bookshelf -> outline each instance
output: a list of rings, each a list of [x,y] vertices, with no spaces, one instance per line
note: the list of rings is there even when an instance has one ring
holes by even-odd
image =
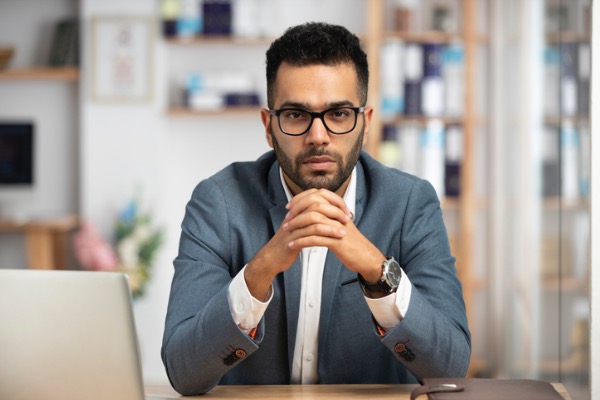
[[[460,43],[464,51],[464,96],[463,113],[459,116],[436,115],[436,116],[394,114],[383,116],[381,112],[375,112],[367,150],[372,154],[377,155],[384,139],[383,134],[384,126],[389,125],[401,126],[412,123],[424,127],[432,119],[440,120],[444,126],[457,125],[461,127],[463,132],[463,151],[460,170],[460,196],[452,198],[441,195],[441,205],[446,219],[448,213],[452,213],[455,227],[453,231],[449,232],[452,250],[457,260],[456,264],[462,285],[473,342],[473,351],[469,376],[478,376],[489,367],[483,355],[478,353],[476,343],[478,339],[478,326],[482,322],[477,320],[479,314],[476,309],[476,293],[485,290],[488,286],[487,278],[474,276],[473,257],[475,226],[478,211],[484,208],[488,202],[476,194],[474,185],[475,149],[476,131],[487,122],[485,116],[478,114],[475,102],[482,99],[476,99],[476,84],[477,54],[479,46],[487,44],[487,33],[477,31],[476,21],[477,9],[481,2],[473,0],[460,0],[459,8],[452,11],[461,13],[453,17],[462,19],[462,32],[442,32],[425,29],[401,32],[392,30],[382,22],[390,12],[390,3],[383,0],[373,0],[368,2],[366,48],[369,56],[372,75],[370,98],[372,103],[382,99],[381,86],[381,65],[381,50],[384,43],[391,40],[422,45],[431,44],[441,44],[446,45]]]

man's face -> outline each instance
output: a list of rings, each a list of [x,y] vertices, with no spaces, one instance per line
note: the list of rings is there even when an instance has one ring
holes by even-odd
[[[271,116],[266,109],[262,111],[261,116],[265,126],[268,144],[275,150],[277,158],[282,168],[286,182],[294,194],[312,188],[324,188],[342,195],[347,187],[349,178],[367,138],[369,124],[372,114],[372,108],[367,108],[363,114],[358,114],[356,126],[351,132],[341,135],[333,134],[326,129],[321,119],[315,118],[309,130],[301,136],[288,136],[281,131],[276,116]],[[338,106],[346,106],[359,107],[358,84],[355,69],[350,63],[332,66],[324,65],[315,65],[299,67],[283,63],[278,69],[274,94],[274,108],[279,109],[292,107],[314,112],[319,112]]]

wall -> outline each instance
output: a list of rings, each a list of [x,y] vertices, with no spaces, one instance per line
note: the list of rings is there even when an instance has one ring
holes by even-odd
[[[33,121],[35,126],[35,155],[34,186],[25,188],[0,188],[0,217],[23,218],[58,215],[78,211],[78,136],[77,116],[79,107],[77,83],[69,81],[43,81],[0,81],[0,120],[21,120]],[[76,0],[55,0],[51,2],[32,0],[3,0],[0,4],[0,42],[14,45],[17,49],[9,67],[20,68],[43,64],[48,56],[47,51],[54,21],[67,16],[75,16],[77,12]],[[22,235],[3,234],[0,243],[0,267],[25,267],[25,243]]]

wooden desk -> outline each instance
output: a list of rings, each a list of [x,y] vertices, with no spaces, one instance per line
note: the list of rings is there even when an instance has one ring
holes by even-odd
[[[312,400],[357,399],[382,400],[390,399],[399,400],[409,400],[411,392],[417,385],[268,385],[266,386],[218,386],[205,395],[184,397],[180,395],[169,386],[146,386],[145,390],[146,396],[151,396],[159,398],[173,398],[202,399],[206,400],[213,399],[296,399]],[[567,400],[572,400],[562,384],[553,384],[557,391]],[[426,400],[426,396],[420,396],[419,399]]]
[[[8,220],[0,219],[0,233],[23,233],[26,237],[28,268],[35,269],[64,269],[67,263],[67,249],[68,233],[73,230],[78,226],[78,217],[71,215],[63,217],[42,219],[30,219],[22,221],[16,220]]]

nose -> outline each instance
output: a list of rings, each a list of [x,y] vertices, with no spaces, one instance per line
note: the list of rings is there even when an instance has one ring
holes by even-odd
[[[330,142],[330,135],[321,118],[315,117],[306,135],[306,142],[307,144],[319,146]]]

